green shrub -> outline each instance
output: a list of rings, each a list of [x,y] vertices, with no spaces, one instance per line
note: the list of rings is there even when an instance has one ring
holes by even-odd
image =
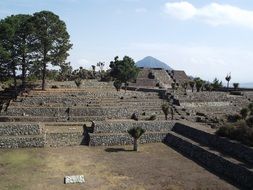
[[[243,108],[243,110],[242,108],[240,112],[242,119],[246,119],[248,115],[249,110],[247,109],[249,108]]]
[[[81,87],[82,82],[83,81],[79,78],[75,80],[75,83],[78,88]]]
[[[246,121],[246,122],[248,126],[248,127],[253,128],[253,116],[249,117]]]
[[[234,95],[241,96],[243,95],[242,92],[238,91],[232,91],[231,90],[230,95]]]
[[[216,132],[216,134],[220,136],[230,138],[228,139],[236,140],[246,145],[253,146],[253,128],[248,127],[247,123],[244,121],[240,121],[232,125],[226,125],[222,127],[219,128]]]
[[[115,80],[113,84],[117,91],[120,91],[122,84],[122,82],[118,80]]]
[[[60,88],[56,85],[52,85],[51,88],[53,89],[57,89]]]
[[[156,120],[157,116],[154,114],[153,114],[146,120],[154,121],[152,120]]]
[[[228,115],[227,118],[228,122],[233,122],[233,123],[238,121],[242,118],[241,117],[239,114],[236,114],[232,115]]]
[[[167,120],[169,112],[170,106],[168,103],[163,103],[165,104],[162,104],[161,108],[162,106],[162,110],[165,116],[165,120]]]

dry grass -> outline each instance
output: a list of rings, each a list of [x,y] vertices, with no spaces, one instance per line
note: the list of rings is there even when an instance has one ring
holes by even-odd
[[[45,190],[83,189],[116,190],[120,189],[137,190],[155,189],[158,190],[163,189],[170,190],[193,189],[236,189],[234,187],[215,176],[193,162],[179,154],[165,145],[159,144],[153,144],[141,145],[140,152],[131,152],[132,146],[120,147],[99,147],[93,148],[81,146],[79,147],[68,147],[36,149],[0,150],[0,186],[2,190],[13,189],[24,190],[28,189]],[[63,178],[67,175],[79,175],[83,174],[86,180],[85,184],[63,185]]]

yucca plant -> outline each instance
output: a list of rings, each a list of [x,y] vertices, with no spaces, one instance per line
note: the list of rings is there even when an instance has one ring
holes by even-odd
[[[133,148],[134,151],[138,151],[138,140],[145,132],[145,130],[140,127],[134,127],[130,129],[129,128],[128,132],[133,138],[134,141]]]
[[[168,103],[164,103],[163,105],[162,103],[162,110],[165,116],[165,120],[169,119],[168,118],[168,116],[170,109],[170,107]]]
[[[78,88],[80,88],[82,83],[82,80],[79,78],[75,80],[75,83]]]

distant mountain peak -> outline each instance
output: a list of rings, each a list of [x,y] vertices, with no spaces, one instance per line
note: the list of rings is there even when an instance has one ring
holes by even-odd
[[[136,63],[137,67],[148,68],[161,68],[167,70],[173,70],[172,68],[165,63],[151,56],[148,56],[146,57],[141,60],[137,62]]]

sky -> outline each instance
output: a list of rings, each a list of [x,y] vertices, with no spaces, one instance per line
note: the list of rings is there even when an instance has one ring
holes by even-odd
[[[232,77],[231,83],[236,82],[242,83],[253,82],[253,0],[188,0],[184,1],[174,0],[0,0],[0,19],[13,14],[31,14],[43,10],[49,10],[60,16],[60,19],[66,23],[73,47],[70,52],[69,60],[74,68],[83,67],[90,69],[91,65],[95,65],[99,62],[105,62],[106,66],[117,56],[121,58],[126,55],[131,57],[136,61],[148,56],[152,56],[166,63],[175,70],[184,70],[187,74],[195,77],[198,76],[206,80],[211,81],[216,77],[221,80],[225,81],[225,76],[230,73]]]

